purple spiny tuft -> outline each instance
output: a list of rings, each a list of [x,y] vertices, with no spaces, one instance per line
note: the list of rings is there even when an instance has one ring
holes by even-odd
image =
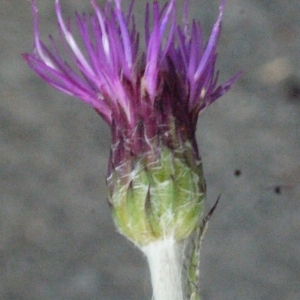
[[[165,99],[161,97],[166,80],[176,82],[180,91],[181,100],[174,98],[169,101],[174,102],[180,101],[186,115],[190,116],[195,127],[198,114],[209,105],[228,91],[239,75],[238,74],[222,85],[217,84],[218,71],[215,73],[216,53],[225,1],[221,3],[219,16],[206,45],[203,43],[201,25],[194,20],[190,26],[188,22],[188,0],[184,5],[184,21],[182,25],[177,24],[176,15],[175,0],[171,1],[161,8],[156,0],[152,3],[152,13],[148,3],[145,15],[145,30],[146,48],[144,52],[139,49],[139,37],[132,12],[133,0],[127,13],[122,12],[121,0],[108,1],[104,9],[100,9],[94,0],[91,1],[95,14],[90,16],[76,14],[76,25],[80,36],[82,48],[75,39],[69,25],[63,19],[59,0],[54,3],[60,31],[65,41],[66,52],[68,56],[69,63],[63,58],[58,49],[56,43],[50,35],[50,46],[46,46],[39,38],[38,13],[35,0],[31,0],[34,19],[34,53],[23,55],[29,66],[41,76],[48,83],[61,91],[79,98],[93,107],[104,119],[111,126],[120,119],[125,118],[128,127],[135,128],[140,120],[147,117],[158,101],[163,107]],[[168,106],[178,106],[169,102]]]

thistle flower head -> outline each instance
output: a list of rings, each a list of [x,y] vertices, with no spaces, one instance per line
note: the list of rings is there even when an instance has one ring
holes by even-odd
[[[76,27],[80,38],[76,40],[70,22],[64,21],[59,0],[54,1],[62,43],[66,53],[62,55],[57,43],[50,35],[50,45],[46,46],[39,38],[38,15],[35,0],[31,0],[34,19],[34,53],[23,55],[30,67],[52,86],[68,94],[79,98],[94,108],[112,128],[112,144],[108,175],[108,182],[110,193],[109,200],[115,212],[115,219],[121,231],[138,244],[144,244],[162,235],[173,234],[179,238],[183,238],[193,231],[200,215],[202,198],[205,191],[200,158],[195,139],[196,124],[199,113],[230,89],[238,74],[219,86],[218,74],[215,70],[218,43],[225,0],[220,4],[219,15],[208,40],[204,43],[200,24],[194,20],[189,25],[188,18],[188,0],[184,2],[184,20],[182,24],[178,23],[176,16],[176,0],[171,0],[161,8],[156,0],[145,8],[145,50],[140,49],[140,37],[133,14],[133,0],[125,13],[121,6],[121,0],[108,1],[103,10],[97,5],[95,0],[90,0],[95,13],[88,16],[75,13]],[[191,224],[179,225],[185,213],[191,220]],[[134,226],[139,228],[139,234],[130,232]]]

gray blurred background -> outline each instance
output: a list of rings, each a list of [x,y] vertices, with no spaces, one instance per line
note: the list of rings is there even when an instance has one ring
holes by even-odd
[[[146,261],[139,251],[116,232],[106,200],[105,176],[110,143],[109,129],[93,110],[79,101],[63,94],[48,86],[30,70],[21,58],[21,52],[31,52],[33,40],[30,2],[23,0],[1,0],[0,17],[0,92],[1,96],[0,123],[0,186],[0,300],[134,300],[151,299],[151,288]],[[242,69],[245,73],[228,94],[206,110],[200,117],[197,135],[203,159],[208,187],[207,211],[221,192],[221,201],[210,223],[201,254],[201,284],[203,300],[295,300],[300,299],[300,147],[299,140],[300,118],[300,7],[299,0],[228,0],[224,18],[218,66],[223,80]],[[202,21],[206,38],[217,16],[219,0],[191,0],[191,16]],[[37,0],[42,36],[45,40],[49,33],[57,34],[53,0]],[[73,16],[73,10],[88,12],[92,9],[88,0],[61,0],[65,16]],[[143,8],[145,1],[138,1],[136,9],[140,26],[143,27]],[[122,5],[127,6],[129,2],[124,0]]]

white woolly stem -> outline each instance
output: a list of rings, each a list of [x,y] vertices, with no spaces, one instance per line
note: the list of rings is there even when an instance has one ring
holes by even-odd
[[[183,300],[183,295],[181,275],[182,270],[183,252],[183,246],[172,238],[165,238],[167,239],[160,240],[153,242],[146,246],[142,247],[142,251],[144,252],[147,257],[150,270],[153,290],[153,300]]]

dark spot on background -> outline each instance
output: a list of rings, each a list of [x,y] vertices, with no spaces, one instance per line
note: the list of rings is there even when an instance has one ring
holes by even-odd
[[[274,189],[273,188],[275,194],[281,194],[282,190],[280,186],[275,186]]]
[[[241,170],[240,169],[236,169],[234,172],[234,174],[236,177],[240,177],[241,175]]]
[[[286,97],[290,100],[300,100],[300,78],[294,77],[296,76],[291,76],[284,82],[284,86]]]

